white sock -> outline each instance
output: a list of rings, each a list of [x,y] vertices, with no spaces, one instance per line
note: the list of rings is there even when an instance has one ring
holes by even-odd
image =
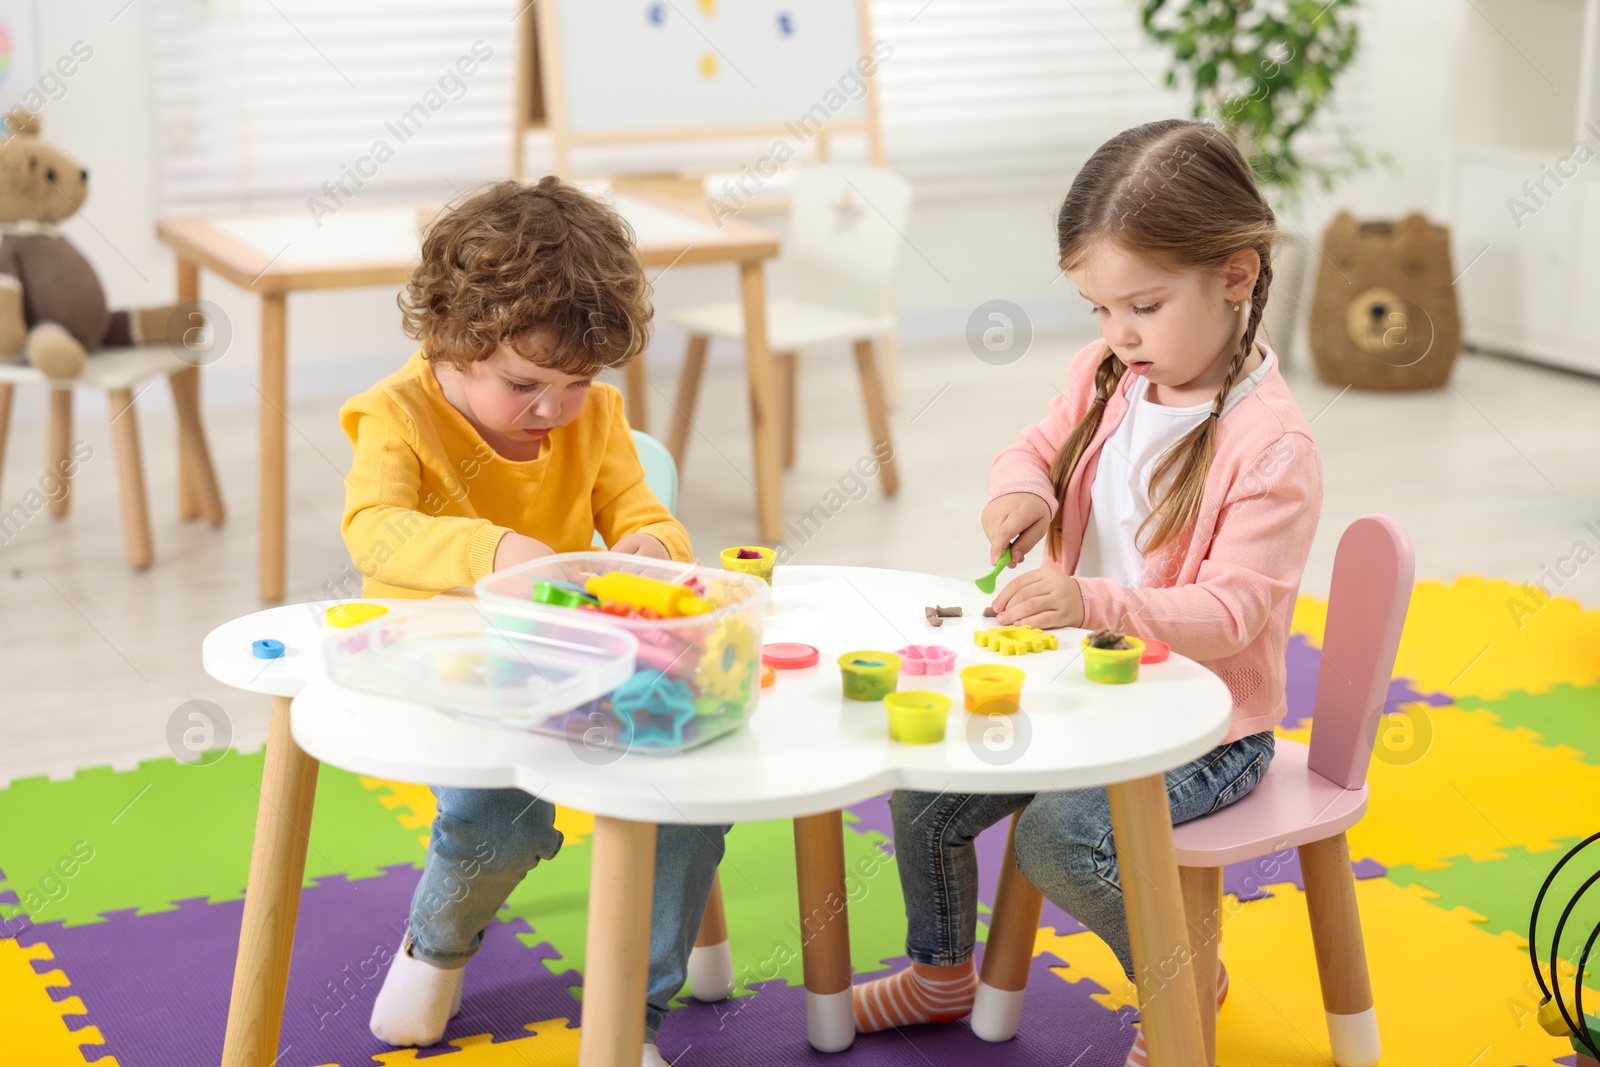
[[[408,955],[402,947],[396,952],[374,1004],[369,1026],[373,1035],[388,1044],[398,1046],[427,1046],[437,1043],[442,1037],[449,1019],[459,1014],[464,968],[442,969]]]
[[[657,1045],[653,1043],[645,1043],[642,1050],[642,1067],[670,1067],[661,1055]]]

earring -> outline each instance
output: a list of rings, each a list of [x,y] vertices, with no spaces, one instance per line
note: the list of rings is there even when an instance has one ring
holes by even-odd
[[[1241,305],[1237,303],[1233,307],[1233,311],[1237,312],[1241,310]]]

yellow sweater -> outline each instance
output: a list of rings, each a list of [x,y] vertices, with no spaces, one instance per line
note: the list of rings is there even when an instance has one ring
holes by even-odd
[[[608,546],[630,533],[646,533],[661,541],[675,561],[691,559],[689,536],[647,486],[617,388],[593,384],[579,418],[551,432],[538,459],[516,462],[497,455],[445,396],[420,350],[398,371],[343,405],[339,417],[355,453],[347,480],[342,532],[353,561],[364,577],[362,592],[367,597],[419,597],[474,583],[492,571],[496,548],[503,534],[513,531],[537,539],[558,552],[587,551],[597,529]]]

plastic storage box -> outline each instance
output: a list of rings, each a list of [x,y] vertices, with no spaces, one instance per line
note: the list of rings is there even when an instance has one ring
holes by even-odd
[[[701,745],[740,727],[754,712],[759,702],[761,631],[770,589],[759,577],[714,568],[604,552],[583,552],[552,555],[487,577],[475,586],[484,615],[495,621],[503,610],[510,615],[501,626],[516,627],[529,615],[538,621],[597,620],[632,638],[638,646],[633,672],[604,697],[533,727],[545,732],[560,733],[591,748],[620,747],[643,753],[669,754]],[[590,590],[600,597],[603,610],[559,607],[532,602],[535,583],[556,582],[585,587],[591,578],[600,578]],[[689,588],[662,598],[660,583]],[[643,612],[626,615],[630,604]],[[629,576],[646,580],[631,584]]]
[[[488,613],[476,602],[452,597],[418,602],[416,608],[397,609],[328,638],[326,659],[331,677],[341,685],[429,704],[459,717],[511,728],[549,730],[573,711],[614,691],[634,674],[638,643],[631,633],[581,612],[555,617],[510,608]]]

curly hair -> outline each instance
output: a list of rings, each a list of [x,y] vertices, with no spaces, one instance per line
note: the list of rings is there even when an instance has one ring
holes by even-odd
[[[429,226],[422,243],[421,260],[398,299],[407,333],[422,345],[425,358],[445,361],[461,368],[489,357],[503,341],[527,359],[535,359],[530,335],[549,329],[557,339],[551,354],[539,356],[539,364],[568,374],[586,375],[625,364],[646,347],[653,312],[649,285],[637,254],[631,227],[614,209],[551,174],[530,185],[508,180],[489,185],[457,202]]]

